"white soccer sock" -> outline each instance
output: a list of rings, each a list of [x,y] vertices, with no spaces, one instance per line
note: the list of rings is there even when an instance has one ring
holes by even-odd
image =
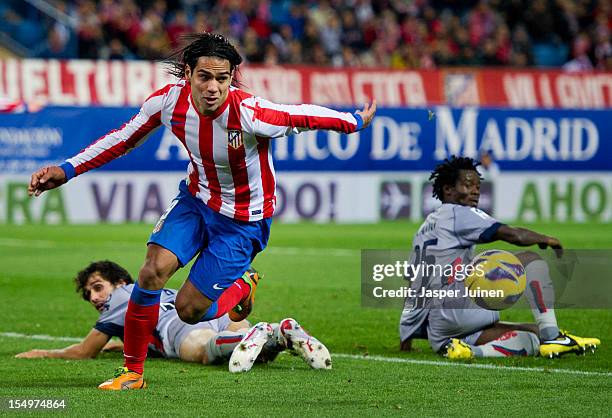
[[[526,331],[515,330],[504,333],[502,336],[495,340],[479,346],[471,346],[475,357],[497,357],[520,356],[535,356],[539,351],[539,341],[537,336],[533,333]]]
[[[234,332],[230,331],[222,331],[208,341],[205,347],[209,362],[212,363],[219,363],[229,359],[234,349],[242,339],[247,331],[245,329],[243,332],[239,331]]]
[[[539,336],[542,341],[556,338],[559,334],[559,330],[554,309],[554,301],[555,297],[554,288],[551,280],[547,263],[542,260],[535,260],[528,264],[525,268],[527,283],[525,294],[530,305],[535,320],[539,330]]]

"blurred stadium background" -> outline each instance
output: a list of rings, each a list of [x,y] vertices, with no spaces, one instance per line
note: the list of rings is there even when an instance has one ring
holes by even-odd
[[[487,161],[480,206],[502,220],[530,225],[546,234],[557,235],[571,248],[611,248],[612,207],[612,6],[608,0],[523,0],[457,1],[451,0],[213,1],[191,0],[0,0],[0,255],[2,295],[15,306],[0,318],[0,351],[6,384],[0,385],[0,396],[72,396],[75,414],[107,409],[106,399],[91,391],[120,359],[108,354],[98,362],[23,362],[11,358],[17,352],[36,347],[67,345],[54,337],[78,338],[88,333],[96,313],[75,297],[69,278],[90,260],[113,258],[136,273],[150,228],[175,195],[189,159],[170,132],[162,128],[132,153],[34,200],[26,196],[30,173],[43,165],[58,163],[131,118],[149,93],[171,81],[161,61],[176,47],[182,34],[207,29],[231,36],[246,60],[239,77],[244,89],[280,103],[313,103],[352,110],[375,97],[380,107],[371,127],[359,134],[306,133],[273,142],[279,202],[270,247],[255,263],[269,278],[259,292],[254,320],[275,320],[293,314],[337,354],[334,373],[314,376],[286,359],[239,379],[247,387],[262,388],[319,415],[408,410],[423,414],[524,414],[526,404],[557,415],[583,415],[585,404],[594,415],[610,414],[610,310],[558,310],[561,326],[603,339],[598,355],[547,363],[540,358],[484,361],[498,366],[519,365],[518,372],[431,366],[439,361],[423,341],[414,353],[398,353],[397,311],[364,309],[359,304],[359,248],[407,248],[420,220],[436,206],[427,179],[433,166],[454,153]],[[240,408],[255,408],[256,414],[286,413],[284,402],[262,405],[258,390],[232,394],[237,380],[222,369],[156,362],[147,374],[174,405],[201,407],[203,373],[221,383],[225,391],[206,400],[213,410],[227,413],[225,397],[232,397]],[[392,363],[362,363],[355,355],[406,356],[410,373]],[[149,413],[164,408],[137,394],[132,399]],[[522,372],[530,367],[570,369],[566,374]],[[530,312],[504,312],[504,319],[530,321]],[[168,283],[179,287],[188,272],[184,268]],[[45,343],[27,339],[40,332],[55,336]],[[455,383],[469,380],[471,385],[462,396]]]
[[[396,69],[429,69],[441,67],[473,65],[527,67],[558,67],[565,64],[572,69],[588,70],[593,69],[610,70],[610,31],[612,6],[606,0],[466,0],[332,0],[326,1],[254,0],[4,0],[0,8],[0,27],[4,46],[23,57],[101,59],[158,59],[166,57],[169,45],[176,46],[181,34],[200,30],[217,31],[231,37],[250,63],[309,65],[344,67],[380,67]]]
[[[162,62],[179,43],[181,35],[196,30],[217,30],[231,37],[247,60],[239,77],[245,89],[280,103],[318,103],[352,110],[374,96],[381,107],[371,129],[349,137],[333,133],[305,134],[275,142],[274,154],[279,175],[277,221],[372,222],[393,218],[417,221],[436,206],[425,183],[429,169],[452,153],[490,160],[481,206],[504,220],[569,222],[610,221],[612,210],[610,112],[612,101],[611,43],[612,9],[608,1],[493,0],[489,1],[382,1],[360,0],[311,1],[265,0],[258,1],[130,0],[7,0],[0,5],[0,105],[6,112],[0,116],[0,220],[9,223],[37,222],[58,223],[154,221],[175,193],[177,180],[183,175],[187,158],[170,132],[161,129],[139,150],[36,201],[25,199],[24,184],[30,172],[42,165],[60,161],[130,118],[153,90],[171,81]]]

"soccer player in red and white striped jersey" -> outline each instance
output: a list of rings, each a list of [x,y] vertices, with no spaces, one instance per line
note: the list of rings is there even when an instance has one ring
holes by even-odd
[[[275,175],[270,147],[270,140],[295,132],[322,129],[351,133],[368,127],[377,109],[375,102],[352,114],[313,105],[280,105],[251,95],[231,85],[242,59],[233,46],[221,35],[206,33],[191,36],[191,41],[181,52],[172,72],[181,80],[156,91],[146,100],[138,114],[120,128],[107,134],[59,166],[45,167],[34,173],[29,186],[29,195],[36,195],[63,184],[73,177],[100,166],[123,155],[144,141],[149,133],[163,124],[182,142],[190,156],[186,179],[179,184],[179,193],[157,223],[149,240],[146,258],[131,296],[125,323],[124,366],[115,378],[100,385],[101,389],[119,390],[144,387],[142,378],[148,342],[157,322],[161,289],[173,274],[197,255],[188,279],[177,294],[176,309],[182,320],[191,323],[217,318],[228,312],[233,320],[242,320],[251,312],[257,279],[245,274],[255,256],[266,247],[275,205]]]

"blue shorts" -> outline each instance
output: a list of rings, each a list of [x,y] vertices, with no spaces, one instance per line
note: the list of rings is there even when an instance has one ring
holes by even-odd
[[[237,221],[212,210],[205,203],[191,195],[184,180],[179,184],[179,193],[159,220],[149,239],[148,244],[152,243],[162,246],[176,255],[181,266],[185,266],[195,255],[199,254],[190,271],[189,279],[200,292],[213,301],[218,299],[222,292],[244,274],[257,254],[265,249],[269,238],[272,218],[251,222]]]

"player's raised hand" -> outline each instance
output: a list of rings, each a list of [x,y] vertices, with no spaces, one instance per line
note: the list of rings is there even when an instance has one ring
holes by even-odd
[[[59,187],[67,181],[64,170],[57,166],[49,166],[40,169],[32,174],[29,186],[28,187],[28,192],[29,196],[39,196],[42,192]]]
[[[371,122],[375,114],[376,110],[376,100],[374,99],[371,104],[369,103],[365,103],[363,109],[360,111],[355,112],[360,115],[362,117],[363,123],[363,128],[367,127]]]

